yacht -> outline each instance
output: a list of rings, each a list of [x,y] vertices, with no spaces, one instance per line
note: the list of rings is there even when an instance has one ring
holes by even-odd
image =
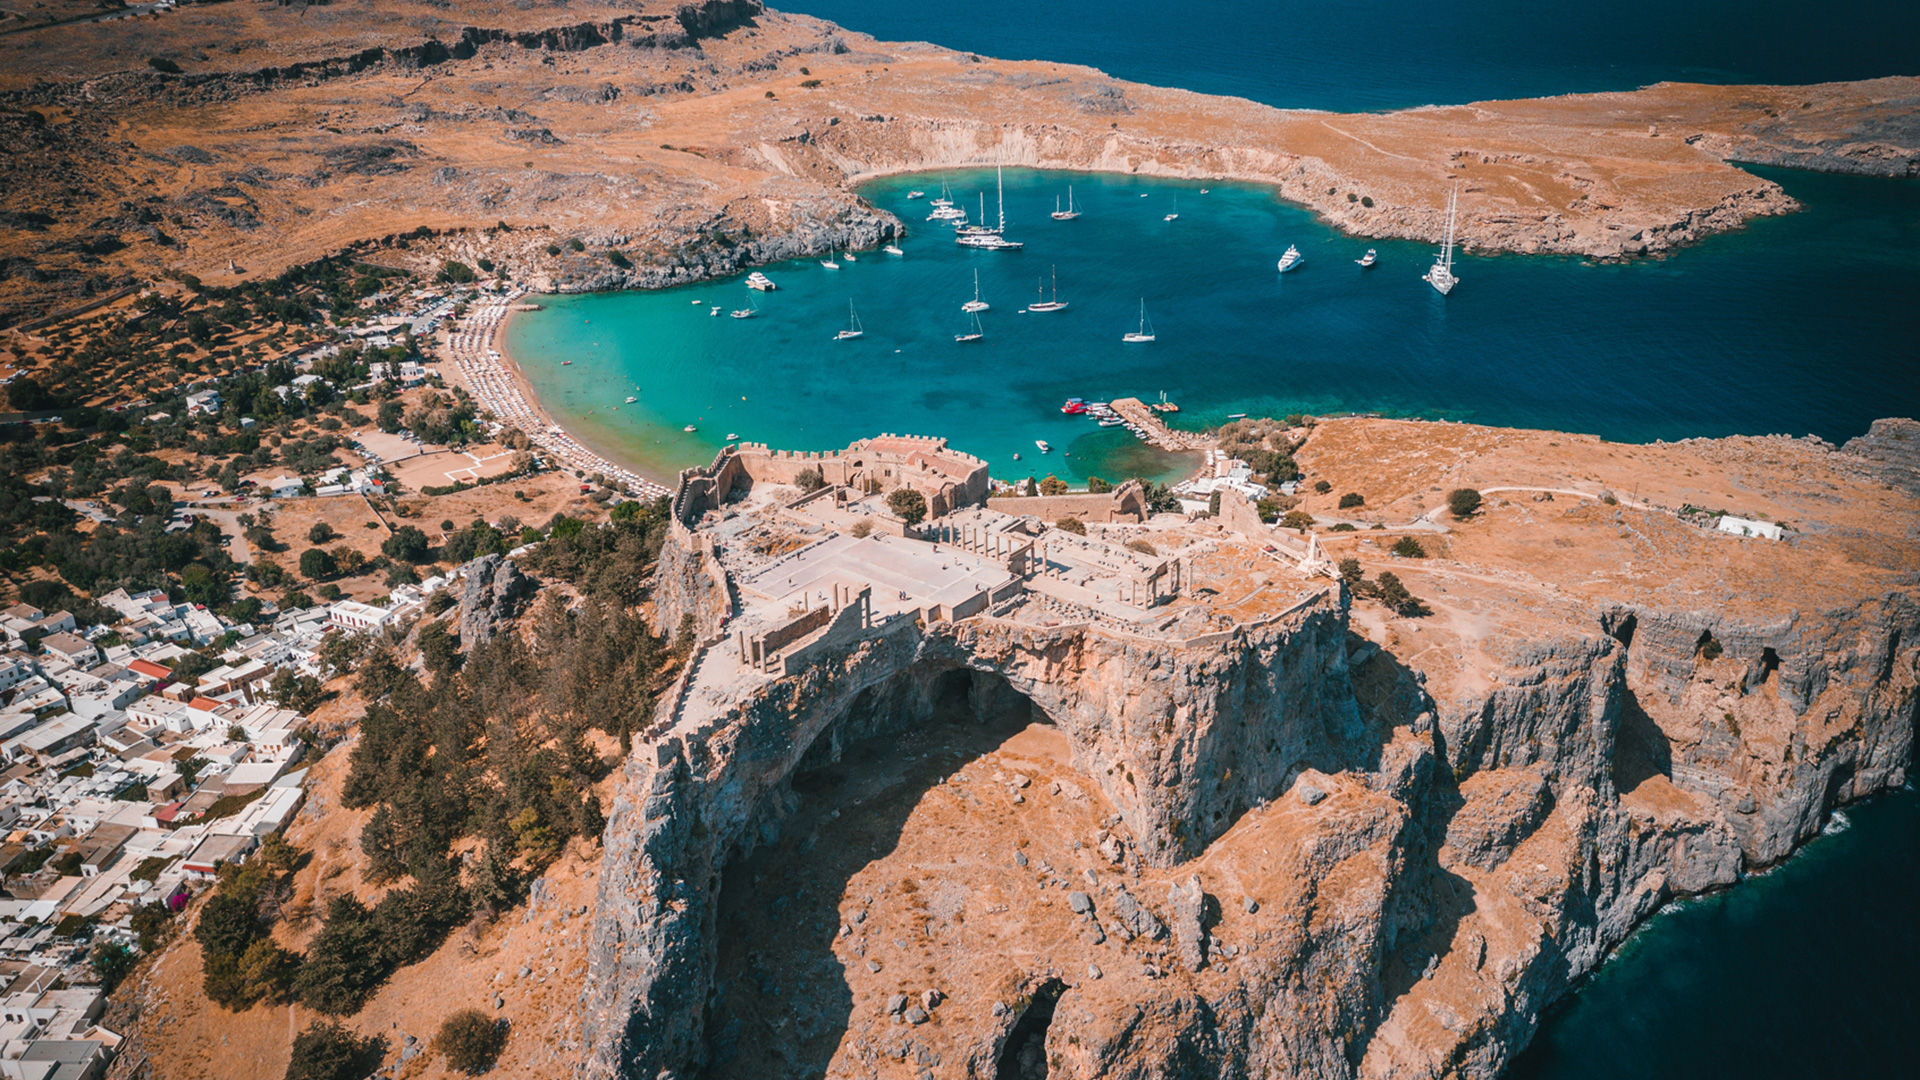
[[[977,314],[972,316],[972,330],[954,335],[956,343],[965,343],[978,342],[984,338],[984,331]]]
[[[819,260],[821,266],[826,269],[838,271],[841,268],[839,263],[830,258]]]
[[[975,294],[972,300],[963,303],[962,308],[963,312],[974,313],[989,310],[991,305],[981,298],[978,269],[975,273]]]
[[[1304,257],[1294,245],[1290,245],[1278,261],[1277,266],[1278,273],[1286,273],[1297,269],[1305,263]]]
[[[1041,453],[1044,454],[1051,452],[1051,446],[1045,440],[1036,440],[1035,444]]]
[[[777,285],[763,273],[757,271],[748,275],[746,281],[747,287],[760,291],[773,291],[777,290]]]
[[[987,250],[1006,251],[1020,251],[1025,245],[1021,242],[1004,239],[1005,218],[1004,201],[1004,182],[1002,169],[996,165],[997,189],[997,224],[990,228],[983,224],[963,228],[955,238],[958,245]],[[984,222],[984,192],[981,196],[981,215]]]
[[[1006,251],[1021,250],[1024,246],[1023,242],[1007,240],[996,234],[988,232],[961,235],[956,237],[956,243],[961,246],[985,250]]]
[[[630,395],[625,398],[624,403],[627,404],[632,404],[637,402],[637,397]]]
[[[1064,210],[1060,208],[1058,197],[1056,195],[1056,209],[1051,213],[1051,217],[1056,220],[1073,220],[1080,216],[1081,212],[1075,208],[1073,200],[1073,192],[1070,184],[1067,199],[1067,204]]]
[[[696,426],[692,424],[684,425],[683,431],[689,433],[695,432],[697,430]]]
[[[1456,182],[1449,198],[1445,243],[1434,264],[1422,278],[1444,296],[1449,294],[1458,281],[1452,270],[1456,220],[1458,186]]]
[[[1361,259],[1356,260],[1357,265],[1364,269],[1370,269],[1377,263],[1377,254],[1375,249],[1369,248]]]
[[[905,197],[910,200],[919,199],[925,197],[925,192],[920,190],[910,190]]]
[[[930,201],[930,205],[935,208],[948,208],[953,206],[949,184],[943,180],[941,196]]]
[[[1125,334],[1122,339],[1124,343],[1150,343],[1156,341],[1156,336],[1145,313],[1144,306],[1144,298],[1140,305],[1140,319],[1138,331]]]
[[[986,224],[986,216],[984,210],[984,192],[980,192],[979,196],[980,202],[980,213],[977,222],[970,224],[966,222],[963,211],[956,225],[957,233],[961,235],[977,235],[996,234],[1001,230]]]
[[[904,252],[901,248],[894,244],[888,244],[883,249],[884,253],[894,256],[903,256]]]
[[[1061,409],[1061,413],[1070,415],[1088,412],[1088,407],[1084,399],[1073,397],[1066,400]]]
[[[1027,309],[1029,312],[1042,313],[1053,312],[1065,310],[1069,304],[1058,300],[1057,287],[1057,266],[1053,276],[1053,298],[1049,300],[1041,300],[1029,305]],[[1038,283],[1036,292],[1039,293]]]
[[[859,320],[852,301],[849,300],[849,328],[838,331],[835,335],[835,340],[839,341],[859,339],[864,336],[864,330]]]

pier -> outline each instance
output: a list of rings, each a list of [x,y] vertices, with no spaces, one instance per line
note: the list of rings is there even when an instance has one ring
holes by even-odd
[[[1212,448],[1216,444],[1207,434],[1177,431],[1168,427],[1151,407],[1137,398],[1128,397],[1114,400],[1109,403],[1110,408],[1140,433],[1145,442],[1168,451],[1200,451]]]

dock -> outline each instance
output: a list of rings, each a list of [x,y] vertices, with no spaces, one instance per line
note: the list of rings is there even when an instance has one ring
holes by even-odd
[[[1212,448],[1215,442],[1210,436],[1200,433],[1177,431],[1168,427],[1152,407],[1136,398],[1129,397],[1114,400],[1109,403],[1110,408],[1141,434],[1144,441],[1161,449],[1172,451],[1199,451]]]

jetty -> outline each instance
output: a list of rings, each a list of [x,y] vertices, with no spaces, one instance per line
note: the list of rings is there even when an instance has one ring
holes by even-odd
[[[1112,400],[1108,406],[1149,444],[1170,451],[1200,451],[1213,448],[1216,440],[1204,433],[1178,431],[1168,427],[1151,406],[1137,398],[1128,397]]]

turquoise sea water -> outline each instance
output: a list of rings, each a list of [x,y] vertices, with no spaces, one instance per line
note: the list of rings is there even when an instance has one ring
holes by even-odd
[[[1509,1071],[1510,1080],[1696,1080],[1709,1077],[1782,1078],[1913,1076],[1914,1022],[1920,1018],[1920,983],[1913,978],[1920,937],[1912,900],[1920,890],[1920,797],[1905,790],[1844,811],[1853,825],[1837,835],[1821,837],[1780,868],[1719,894],[1687,902],[1652,920],[1556,1012]]]
[[[1589,432],[1627,441],[1775,431],[1845,440],[1882,415],[1920,415],[1920,184],[1769,171],[1807,207],[1655,260],[1603,265],[1565,257],[1464,257],[1457,290],[1443,299],[1419,279],[1432,254],[1424,244],[1350,240],[1261,187],[1008,170],[1009,235],[1027,242],[1020,254],[962,250],[907,190],[939,191],[941,177],[889,177],[862,190],[914,228],[901,259],[870,251],[832,272],[807,259],[766,268],[781,290],[752,294],[738,278],[665,291],[558,297],[510,324],[509,349],[561,422],[609,454],[662,473],[709,459],[728,434],[795,448],[835,447],[876,431],[943,434],[992,463],[996,476],[1176,475],[1185,463],[1145,451],[1125,433],[1059,414],[1065,397],[1168,396],[1183,407],[1179,424],[1215,423],[1229,415],[1357,410]],[[957,345],[976,269],[992,310],[982,316],[986,341]],[[993,213],[991,170],[944,176],[975,211],[983,187]],[[1020,314],[1056,269],[1064,313]],[[1123,345],[1143,296],[1158,342]],[[1085,216],[1069,223],[1048,216],[1070,183]],[[835,342],[852,300],[867,332],[862,341]],[[1282,277],[1273,264],[1290,242],[1307,255],[1306,267]],[[751,299],[761,310],[754,320],[708,317],[710,306],[745,307]],[[1372,271],[1353,264],[1370,243],[1381,257]]]

